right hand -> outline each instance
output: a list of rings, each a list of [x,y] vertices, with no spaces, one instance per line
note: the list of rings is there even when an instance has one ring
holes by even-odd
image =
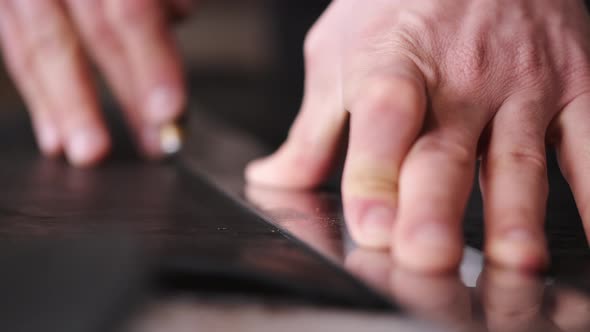
[[[73,165],[88,166],[100,161],[109,151],[111,142],[102,116],[90,64],[91,59],[95,62],[121,105],[140,149],[147,157],[156,158],[164,155],[159,138],[161,127],[173,122],[182,112],[186,99],[180,59],[174,43],[165,9],[176,14],[187,12],[194,0],[0,0],[0,40],[5,61],[9,72],[23,96],[29,110],[40,149],[45,155],[54,156],[64,153]]]
[[[463,252],[463,221],[479,157],[485,228],[485,253],[487,258],[503,266],[528,270],[545,269],[549,259],[544,223],[548,191],[546,149],[556,148],[562,172],[574,194],[586,231],[590,236],[590,155],[587,151],[590,138],[590,18],[582,1],[526,0],[475,1],[471,0],[372,0],[335,0],[309,33],[304,49],[306,60],[306,84],[301,110],[284,144],[270,157],[250,163],[245,175],[249,182],[272,187],[310,189],[321,185],[337,164],[339,151],[344,145],[348,147],[341,188],[346,221],[357,244],[373,248],[390,248],[394,261],[414,270],[436,272],[454,271],[458,266]]]

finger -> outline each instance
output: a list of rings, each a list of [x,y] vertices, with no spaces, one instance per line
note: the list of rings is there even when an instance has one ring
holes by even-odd
[[[547,265],[548,257],[543,228],[548,190],[545,144],[545,135],[548,121],[539,117],[543,106],[519,96],[510,99],[500,108],[493,121],[489,145],[483,157],[480,177],[484,203],[486,232],[485,251],[491,261],[511,268],[530,269],[538,269]]]
[[[394,230],[392,251],[395,259],[402,265],[410,269],[429,272],[439,272],[453,270],[458,267],[463,252],[461,223],[472,185],[476,156],[476,143],[478,134],[463,132],[459,129],[441,124],[440,127],[430,129],[415,143],[404,162],[400,176],[400,187],[398,216]],[[450,123],[463,123],[467,118],[460,121],[450,121]]]
[[[31,117],[39,148],[44,155],[49,156],[54,156],[59,155],[62,151],[62,143],[60,138],[58,129],[53,118],[48,97],[47,97],[43,87],[38,80],[34,77],[30,67],[23,60],[26,49],[23,43],[21,30],[17,22],[16,14],[13,7],[9,1],[0,1],[0,42],[8,71],[23,96]]]
[[[398,194],[398,177],[402,161],[421,130],[426,106],[426,98],[425,87],[418,70],[411,63],[400,61],[395,65],[406,69],[407,75],[381,75],[361,81],[349,108],[351,112],[349,145],[343,177],[342,188],[347,225],[354,239],[363,246],[382,248],[389,247],[394,219],[395,219]]]
[[[67,0],[73,19],[79,28],[81,35],[86,47],[97,64],[122,107],[125,113],[127,121],[141,150],[146,156],[154,158],[160,157],[163,153],[159,138],[159,128],[146,123],[140,114],[141,103],[138,102],[136,93],[139,83],[134,80],[131,69],[131,62],[127,55],[120,38],[108,21],[106,15],[104,1],[86,0]]]
[[[25,58],[34,69],[36,77],[44,87],[55,115],[55,120],[60,131],[68,158],[74,165],[85,166],[95,163],[105,155],[111,145],[104,123],[99,114],[98,103],[88,66],[85,60],[77,38],[62,7],[55,1],[22,0],[13,2],[26,46],[26,53]]]
[[[247,181],[261,185],[299,189],[313,188],[320,184],[327,178],[335,163],[347,117],[346,113],[338,105],[332,97],[324,96],[319,91],[307,92],[301,110],[292,127],[285,143],[271,156],[251,162],[247,167],[245,173]]]
[[[300,111],[290,131],[286,142],[273,154],[266,158],[252,162],[246,169],[245,174],[248,181],[263,185],[296,188],[311,188],[320,184],[327,178],[335,163],[348,114],[343,110],[340,71],[340,57],[338,40],[332,35],[328,36],[317,33],[324,31],[329,31],[336,26],[337,13],[330,7],[312,29],[306,40],[304,50],[306,75],[303,100]]]
[[[481,276],[478,285],[486,323],[490,331],[551,331],[555,330],[547,320],[543,318],[542,308],[544,289],[543,282],[537,276],[520,273],[514,270],[504,270],[496,268],[487,268]]]
[[[144,119],[153,126],[163,126],[175,120],[184,110],[186,99],[184,81],[182,76],[181,61],[161,8],[157,0],[131,0],[127,1],[113,0],[104,0],[107,16],[114,30],[118,33],[128,59],[133,81],[137,83],[136,99]]]
[[[588,112],[590,109],[590,94],[585,94],[572,101],[560,114],[554,122],[553,128],[556,135],[556,144],[559,163],[563,174],[571,188],[583,223],[587,238],[590,238],[590,174],[587,170],[590,163],[590,128],[590,117]]]

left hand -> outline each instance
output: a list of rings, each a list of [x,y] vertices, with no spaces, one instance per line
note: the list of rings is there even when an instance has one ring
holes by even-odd
[[[90,166],[100,161],[108,154],[112,143],[102,113],[91,64],[95,64],[121,106],[139,151],[148,158],[161,158],[167,152],[161,141],[161,130],[176,120],[184,110],[186,95],[181,62],[173,37],[171,19],[187,14],[196,0],[0,0],[0,48],[8,70],[28,108],[40,150],[46,156],[65,155],[72,164],[78,166]]]

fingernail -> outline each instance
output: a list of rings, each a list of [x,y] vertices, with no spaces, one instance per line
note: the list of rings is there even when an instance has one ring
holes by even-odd
[[[161,127],[148,127],[143,130],[141,141],[141,147],[145,156],[152,159],[158,159],[175,154],[182,148],[183,142],[183,137],[182,132],[179,126],[175,124],[169,124]]]
[[[39,147],[44,154],[49,156],[53,156],[59,153],[60,148],[60,138],[57,130],[54,126],[46,124],[38,127],[38,133],[37,131]]]
[[[172,120],[178,114],[182,98],[180,94],[174,89],[167,87],[159,87],[152,91],[152,92],[149,96],[146,108],[147,115],[153,124],[163,124]]]
[[[92,130],[81,130],[76,132],[69,138],[67,150],[67,154],[70,162],[76,166],[84,166],[89,165],[95,162],[105,154],[108,147],[108,141],[106,134],[99,131],[90,129]]]
[[[365,213],[360,221],[360,230],[362,233],[364,244],[374,247],[388,247],[390,242],[392,227],[396,214],[393,208],[386,206],[379,205],[370,207]]]
[[[167,155],[171,155],[177,153],[182,147],[182,136],[183,138],[182,132],[179,126],[174,123],[163,126],[160,130],[159,136],[160,146],[161,150]]]

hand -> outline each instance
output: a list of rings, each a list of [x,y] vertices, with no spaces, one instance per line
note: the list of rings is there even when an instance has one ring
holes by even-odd
[[[64,152],[74,165],[84,166],[96,163],[107,154],[111,143],[99,107],[99,102],[91,74],[90,59],[94,60],[124,109],[126,117],[142,151],[149,157],[158,157],[163,154],[159,137],[161,127],[175,120],[183,109],[186,99],[179,58],[171,34],[164,8],[176,14],[188,10],[191,0],[160,1],[156,0],[44,0],[0,0],[0,39],[6,64],[28,106],[40,148],[45,155],[54,156]]]
[[[590,231],[590,156],[588,145],[590,138],[590,22],[582,1],[526,0],[475,1],[471,0],[375,0],[370,3],[354,0],[335,0],[309,33],[305,46],[306,68],[306,88],[301,110],[284,145],[271,157],[251,164],[245,173],[248,181],[274,186],[309,188],[320,184],[329,174],[344,136],[348,113],[350,117],[349,142],[342,187],[347,222],[355,240],[366,247],[391,247],[394,258],[408,268],[423,271],[445,271],[457,268],[462,252],[462,220],[478,157],[482,158],[480,176],[485,208],[486,254],[489,259],[508,267],[535,269],[543,267],[548,259],[543,227],[548,190],[545,151],[547,142],[557,147],[561,167],[574,193],[582,218]]]

